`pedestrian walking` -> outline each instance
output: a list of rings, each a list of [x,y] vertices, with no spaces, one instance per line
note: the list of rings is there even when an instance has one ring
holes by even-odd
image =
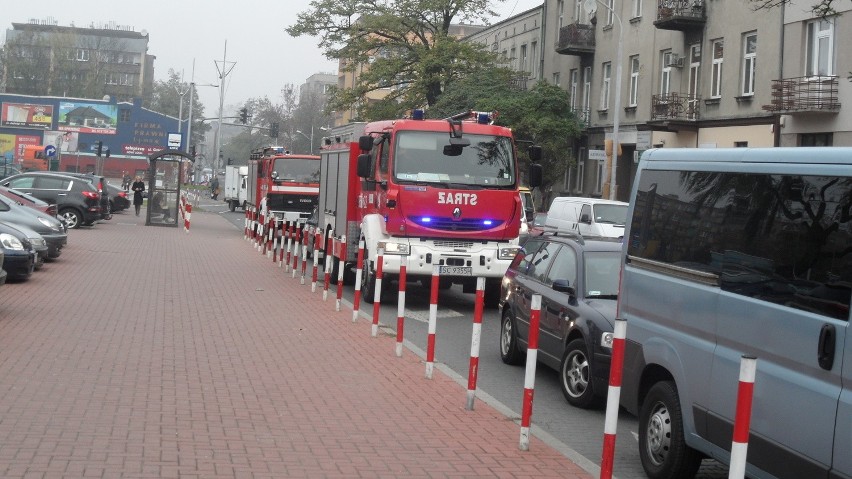
[[[135,180],[132,185],[132,190],[134,193],[133,204],[134,204],[136,216],[139,216],[142,203],[143,203],[143,193],[145,190],[145,185],[140,176],[136,176]]]
[[[218,177],[214,175],[210,186],[211,190],[211,195],[212,199],[216,200],[218,196],[219,192],[219,184]]]
[[[131,183],[131,178],[129,174],[125,171],[123,172],[122,183],[122,189],[127,192],[130,187]]]

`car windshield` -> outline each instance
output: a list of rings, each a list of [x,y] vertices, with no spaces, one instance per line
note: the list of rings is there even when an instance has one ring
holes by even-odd
[[[626,225],[627,205],[598,204],[594,206],[594,210],[595,222],[599,223],[620,225],[622,226]]]
[[[495,186],[510,186],[515,184],[514,157],[512,141],[509,137],[475,134],[464,134],[463,138],[470,141],[470,145],[462,147],[451,146],[448,132],[402,131],[396,135],[394,174],[397,181],[404,182],[433,183],[449,183],[465,185]]]
[[[277,180],[288,182],[311,183],[319,182],[320,172],[320,162],[316,160],[293,158],[277,158],[274,163],[273,170],[273,174],[277,174]]]
[[[618,293],[621,262],[621,256],[619,251],[607,251],[603,252],[585,252],[584,257],[585,266],[584,283],[585,289],[584,296],[589,298],[600,297],[616,298]]]

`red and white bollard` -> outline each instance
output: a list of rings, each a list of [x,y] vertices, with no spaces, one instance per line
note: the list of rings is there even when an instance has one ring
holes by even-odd
[[[539,332],[541,301],[541,295],[533,294],[531,303],[530,324],[528,348],[526,362],[524,388],[519,449],[523,451],[529,451],[530,435],[530,430],[533,402]]]
[[[334,244],[334,239],[332,235],[332,231],[329,229],[326,234],[325,251],[324,279],[323,296],[323,301],[327,300],[330,283],[331,265],[333,258],[333,252],[335,251]]]
[[[338,268],[336,302],[335,311],[340,311],[341,304],[342,300],[345,259],[346,255],[346,236],[344,235],[340,237],[339,248],[337,249],[338,259]]]
[[[397,332],[395,352],[397,357],[401,357],[402,355],[404,334],[404,315],[406,295],[407,262],[408,258],[404,256],[400,258],[399,286],[398,295],[397,320]]]
[[[353,323],[357,321],[360,308],[361,296],[361,286],[365,243],[363,239],[359,240],[356,264],[356,272],[353,303],[353,314],[352,319]]]
[[[249,226],[249,209],[245,207],[244,212],[244,240],[248,240]]]
[[[431,281],[429,318],[428,327],[426,362],[426,371],[425,378],[432,379],[433,374],[435,350],[435,338],[437,319],[437,308],[439,285],[440,265],[434,265]]]
[[[280,266],[283,267],[285,272],[289,271],[289,267],[291,258],[291,250],[293,234],[293,223],[288,220],[284,231],[286,234],[286,247],[284,246],[284,242],[282,239],[282,249],[281,253]]]
[[[184,219],[184,224],[185,232],[189,232],[191,216],[192,206],[189,202],[186,205],[186,211]]]
[[[285,245],[289,234],[289,221],[282,218],[277,253],[278,257],[277,262],[280,268],[284,266]]]
[[[379,322],[383,272],[383,257],[384,251],[381,247],[377,249],[376,266],[376,274],[374,290],[374,295],[373,312],[371,332],[371,337],[377,337]]]
[[[607,402],[605,414],[605,425],[602,460],[600,474],[600,479],[611,479],[613,470],[618,413],[622,380],[626,331],[626,320],[617,318],[614,325],[614,330]]]
[[[731,458],[729,468],[729,479],[741,479],[745,477],[745,473],[750,426],[757,357],[749,355],[742,355],[739,376],[738,392],[731,453]]]
[[[484,297],[485,277],[478,277],[477,282],[471,344],[471,350],[469,367],[468,386],[466,408],[468,410],[473,410],[477,384],[479,356],[481,340],[481,331],[484,308]]]
[[[307,269],[307,256],[308,238],[312,233],[312,227],[307,226],[303,229],[303,233],[301,249],[302,249],[301,275],[300,284],[304,285],[305,284]]]
[[[299,252],[300,240],[302,233],[302,225],[298,224],[295,228],[295,234],[292,239],[293,246],[292,255],[292,277],[295,278],[297,273],[298,267]]]
[[[318,226],[314,231],[314,241],[313,258],[312,275],[311,292],[316,292],[317,287],[318,275],[319,254],[321,242],[321,231]]]

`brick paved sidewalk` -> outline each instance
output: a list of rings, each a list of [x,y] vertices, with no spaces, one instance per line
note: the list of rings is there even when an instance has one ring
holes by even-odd
[[[518,451],[519,425],[480,401],[473,412],[464,410],[465,389],[437,370],[432,381],[424,379],[424,364],[413,354],[393,356],[393,337],[370,338],[369,320],[351,323],[351,310],[334,311],[333,294],[327,302],[255,251],[228,222],[212,213],[193,212],[191,232],[174,228],[148,227],[131,212],[117,213],[111,221],[69,233],[69,245],[57,261],[46,265],[27,282],[0,286],[0,477],[200,477],[388,477],[590,477],[587,473],[537,438],[532,438],[529,452]]]

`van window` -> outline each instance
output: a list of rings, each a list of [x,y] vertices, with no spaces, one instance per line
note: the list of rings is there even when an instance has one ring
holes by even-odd
[[[548,284],[546,274],[551,263],[561,245],[557,243],[552,243],[548,242],[540,249],[535,254],[530,261],[530,265],[527,274],[528,277],[533,278],[543,283]]]
[[[588,221],[592,221],[592,219],[591,206],[587,204],[584,204],[581,208],[579,217],[575,220],[578,222],[582,221],[581,219],[585,217],[586,218],[588,218]]]
[[[568,280],[570,286],[576,287],[577,277],[577,261],[576,252],[570,247],[564,247],[559,250],[551,268],[547,275],[546,284],[552,285],[555,280]]]
[[[627,255],[714,274],[723,290],[841,320],[848,320],[852,274],[852,178],[815,176],[645,170],[640,180],[635,202]]]
[[[70,183],[70,181],[62,178],[58,178],[50,177],[44,176],[46,177],[39,177],[36,182],[37,188],[44,189],[67,190]]]
[[[511,267],[515,269],[521,274],[525,274],[530,264],[530,260],[542,245],[544,242],[539,238],[529,238],[520,249],[515,258]]]

